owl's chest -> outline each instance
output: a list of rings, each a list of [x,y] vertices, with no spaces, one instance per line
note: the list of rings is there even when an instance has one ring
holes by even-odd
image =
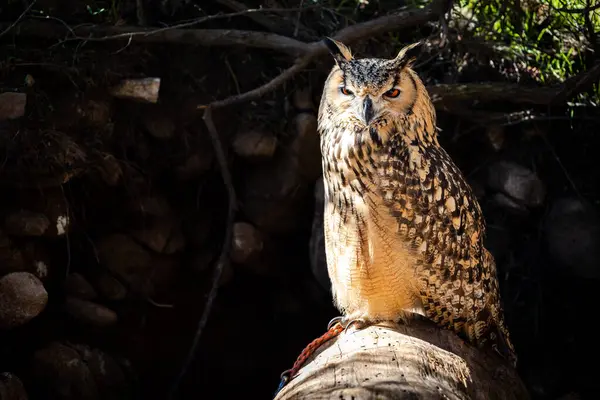
[[[402,261],[410,262],[414,261],[416,254],[400,232],[401,228],[396,217],[392,214],[389,205],[382,196],[376,185],[377,181],[371,181],[367,184],[361,184],[351,181],[343,181],[340,175],[333,173],[325,183],[325,212],[324,217],[327,244],[332,254],[332,260],[330,264],[338,266],[342,271],[360,270],[368,277],[376,279],[383,278],[387,270]]]
[[[387,319],[394,319],[400,309],[414,308],[418,282],[415,272],[417,268],[417,254],[399,234],[396,219],[391,215],[380,197],[370,192],[358,192],[344,186],[334,191],[332,186],[326,186],[327,195],[325,204],[324,223],[326,254],[328,270],[337,304],[349,313],[358,312]]]

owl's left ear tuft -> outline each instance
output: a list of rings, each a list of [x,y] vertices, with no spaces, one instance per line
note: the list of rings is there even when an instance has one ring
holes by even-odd
[[[416,53],[415,49],[424,43],[420,41],[415,43],[408,45],[401,49],[396,57],[392,61],[392,65],[397,69],[402,69],[408,67],[410,67],[416,58]]]
[[[325,36],[324,42],[332,56],[333,56],[338,66],[353,59],[352,53],[348,47],[342,43],[331,38]]]

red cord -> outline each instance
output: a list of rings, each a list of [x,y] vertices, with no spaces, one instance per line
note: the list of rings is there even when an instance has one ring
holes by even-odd
[[[289,379],[291,380],[310,356],[324,343],[340,334],[344,329],[340,323],[336,323],[325,333],[320,337],[314,340],[306,346],[297,359],[289,373]]]

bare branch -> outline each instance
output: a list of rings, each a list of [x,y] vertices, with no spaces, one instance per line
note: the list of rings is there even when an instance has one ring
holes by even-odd
[[[203,119],[211,138],[222,177],[227,190],[228,202],[228,209],[224,239],[220,255],[217,264],[213,273],[212,283],[204,309],[196,330],[191,347],[185,360],[177,376],[172,385],[168,398],[174,399],[178,389],[179,385],[195,355],[198,344],[211,312],[213,304],[217,294],[220,280],[225,266],[229,261],[229,255],[231,251],[235,213],[237,208],[237,203],[235,191],[231,175],[221,140],[213,121],[212,116],[212,108],[210,105],[204,112]]]
[[[292,56],[297,56],[305,52],[307,44],[284,36],[263,32],[220,29],[190,29],[168,28],[154,29],[120,26],[103,27],[95,26],[80,26],[71,28],[71,33],[75,37],[70,37],[62,41],[70,41],[74,40],[99,42],[111,40],[129,40],[137,42],[154,43],[184,43],[208,46],[228,46],[235,45],[274,50]],[[61,38],[64,34],[62,30],[63,26],[50,21],[38,21],[21,22],[18,26],[20,35],[50,38]]]
[[[273,90],[300,72],[312,61],[312,57],[303,57],[294,64],[292,66],[276,77],[262,86],[241,94],[232,96],[222,100],[215,101],[210,105],[216,108],[224,107],[249,101],[259,98]],[[204,104],[197,107],[200,108],[208,108]]]
[[[439,4],[447,2],[444,0],[433,1],[427,8],[400,12],[348,27],[339,31],[333,38],[344,43],[348,44],[384,33],[419,26],[429,21],[436,20],[439,16],[438,12],[444,12]],[[294,65],[272,80],[261,86],[248,92],[211,103],[215,107],[223,107],[256,99],[275,89],[301,71],[315,59],[327,53],[327,47],[320,41],[304,45],[305,55],[295,61]],[[204,104],[198,108],[207,108]]]
[[[291,26],[291,22],[283,17],[272,15],[274,13],[251,13],[246,16],[251,19],[256,23],[260,25],[267,30],[271,32],[283,35],[297,37],[303,40],[316,40],[317,38],[315,33],[297,22],[295,28]],[[216,2],[232,10],[232,11],[241,12],[247,9],[247,5],[235,0],[216,0]],[[302,11],[322,8],[321,4],[302,7],[302,2],[296,10]],[[294,34],[295,30],[299,31],[300,35]],[[290,12],[294,12],[295,10],[290,9]]]
[[[25,15],[26,15],[36,2],[38,0],[33,0],[29,5],[17,19],[0,33],[0,38],[6,34],[20,22]]]
[[[440,8],[439,3],[444,3],[446,1],[434,0],[430,5],[422,9],[414,9],[403,11],[388,15],[362,23],[350,26],[339,31],[333,38],[344,43],[351,43],[363,39],[376,36],[384,33],[401,30],[423,25],[427,22],[435,20],[441,15],[437,12],[444,12]],[[321,46],[325,51],[325,45]]]
[[[550,104],[560,104],[570,99],[574,96],[587,90],[595,83],[597,83],[600,76],[600,60],[590,69],[566,80],[563,85],[563,89],[559,92],[551,99]]]
[[[474,101],[478,102],[503,101],[521,104],[546,105],[550,104],[552,98],[558,94],[562,86],[558,87],[534,87],[508,83],[498,82],[492,82],[488,83],[448,84],[443,84],[428,86],[427,88],[434,104],[443,107],[446,103],[450,105],[454,102],[461,101]]]
[[[251,11],[256,12],[260,11],[283,12],[285,9],[262,9],[258,10],[247,10],[229,14],[206,17],[189,22],[161,29],[152,29],[118,26],[106,27],[90,26],[66,27],[73,37],[64,40],[101,41],[124,39],[142,42],[172,42],[211,46],[227,46],[236,45],[274,50],[295,57],[299,57],[293,65],[271,81],[256,89],[213,103],[213,107],[221,107],[235,104],[258,98],[275,89],[295,75],[317,58],[327,53],[327,47],[321,42],[306,43],[287,37],[270,33],[250,31],[211,29],[207,30],[191,29],[180,29],[213,19],[242,15]],[[350,26],[338,32],[334,38],[348,44],[388,32],[415,27],[439,18],[446,10],[447,0],[434,0],[427,7],[420,9],[411,9],[384,16],[370,21]],[[19,34],[49,38],[62,36],[57,28],[66,26],[47,21],[28,21],[19,24]]]

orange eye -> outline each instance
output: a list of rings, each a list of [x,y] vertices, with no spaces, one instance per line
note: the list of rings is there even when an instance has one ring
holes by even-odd
[[[340,92],[345,95],[348,96],[354,95],[352,94],[354,93],[346,88],[347,87],[342,86],[340,88]]]
[[[395,88],[390,90],[384,93],[386,97],[394,98],[398,97],[400,93],[400,90]]]

